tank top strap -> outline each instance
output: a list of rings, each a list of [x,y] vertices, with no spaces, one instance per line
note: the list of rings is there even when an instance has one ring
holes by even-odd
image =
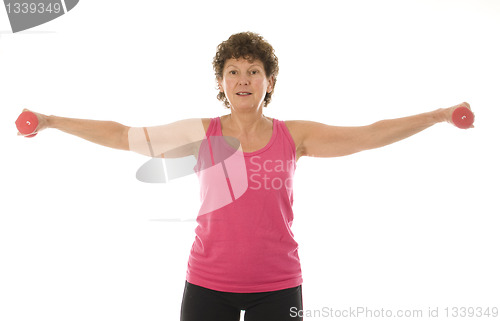
[[[210,122],[206,132],[206,136],[207,138],[211,136],[222,136],[221,128],[220,123],[220,118],[218,117],[213,117],[215,118],[210,118]]]
[[[291,146],[293,151],[297,150],[293,139],[285,123],[285,121],[279,120],[276,121],[279,136],[283,136],[290,145]],[[295,153],[293,153],[294,155],[295,158]]]

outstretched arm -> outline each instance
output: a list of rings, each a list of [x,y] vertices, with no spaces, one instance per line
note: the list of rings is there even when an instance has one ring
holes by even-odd
[[[47,116],[47,127],[58,129],[62,131],[79,137],[94,143],[107,147],[123,150],[129,150],[127,134],[129,129],[129,127],[113,121],[106,121],[68,118],[53,116]]]
[[[38,133],[48,128],[54,128],[97,144],[112,148],[125,150],[129,150],[128,141],[128,133],[129,127],[123,125],[112,121],[105,121],[69,118],[54,116],[49,116],[24,109],[23,112],[29,111],[37,116],[38,124],[34,132],[34,133]],[[23,135],[18,132],[19,137]]]
[[[422,114],[402,118],[379,121],[370,125],[355,127],[344,127],[332,126],[310,121],[290,121],[286,123],[295,141],[297,152],[297,159],[301,156],[324,157],[332,157],[343,156],[366,150],[382,147],[407,138],[426,129],[437,123],[446,121],[452,123],[452,115],[454,110],[459,107],[466,107],[470,109],[469,104],[465,102],[459,105]]]
[[[34,132],[37,133],[47,128],[54,128],[79,137],[88,141],[104,146],[117,149],[133,151],[151,157],[164,157],[168,158],[181,157],[192,155],[196,152],[195,148],[205,136],[205,129],[208,125],[207,119],[187,119],[160,126],[144,127],[129,127],[113,121],[106,121],[83,119],[78,119],[54,116],[48,116],[38,113],[33,112],[36,116],[38,120],[38,125]]]

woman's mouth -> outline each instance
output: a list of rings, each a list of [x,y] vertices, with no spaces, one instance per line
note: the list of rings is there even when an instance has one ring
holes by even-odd
[[[237,93],[236,94],[236,95],[241,96],[248,96],[252,94],[248,92],[239,92]]]

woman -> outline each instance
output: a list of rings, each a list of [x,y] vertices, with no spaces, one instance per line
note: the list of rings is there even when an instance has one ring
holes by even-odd
[[[245,320],[301,320],[302,300],[301,286],[302,278],[297,244],[290,229],[293,221],[293,197],[292,180],[297,161],[302,156],[325,157],[341,156],[384,146],[411,136],[439,122],[452,122],[452,112],[460,106],[471,107],[466,103],[409,117],[380,121],[367,126],[355,127],[338,127],[310,121],[282,121],[264,116],[263,109],[270,103],[278,75],[278,61],[270,44],[257,34],[247,32],[233,35],[219,45],[213,63],[219,90],[218,97],[231,112],[227,115],[209,119],[189,119],[157,127],[132,128],[113,122],[73,119],[37,114],[39,122],[36,132],[49,128],[55,128],[104,146],[133,151],[154,157],[179,157],[193,155],[198,159],[195,169],[200,179],[202,203],[197,220],[196,236],[189,258],[181,315],[182,321],[239,320],[240,311],[245,309]]]

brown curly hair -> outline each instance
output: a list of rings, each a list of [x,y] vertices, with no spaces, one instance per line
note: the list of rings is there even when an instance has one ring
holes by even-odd
[[[223,78],[223,71],[226,60],[233,58],[235,59],[242,58],[252,61],[256,59],[262,61],[267,78],[274,77],[272,92],[266,94],[264,101],[264,108],[270,103],[279,70],[277,57],[272,46],[261,36],[252,32],[241,32],[243,33],[232,34],[229,38],[218,45],[216,54],[213,60],[213,66],[215,73],[216,81]],[[224,93],[219,91],[217,99],[223,102],[226,108],[230,108],[229,102]]]

